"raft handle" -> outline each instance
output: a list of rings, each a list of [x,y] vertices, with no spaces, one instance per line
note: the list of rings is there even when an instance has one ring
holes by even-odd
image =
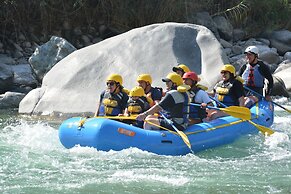
[[[168,143],[172,144],[172,141],[170,140],[162,140],[161,143]]]

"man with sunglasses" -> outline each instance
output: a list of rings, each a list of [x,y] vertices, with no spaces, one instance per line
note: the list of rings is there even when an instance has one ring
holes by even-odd
[[[222,80],[220,81],[214,86],[213,93],[208,94],[210,95],[214,95],[214,98],[218,101],[227,106],[244,106],[244,99],[245,97],[243,85],[239,78],[236,75],[235,67],[229,64],[227,64],[222,67],[220,74],[221,73]],[[212,120],[220,117],[227,116],[229,116],[227,114],[221,111],[211,110],[213,111],[209,111],[209,115],[208,120]],[[223,107],[219,104],[218,105],[219,107]]]
[[[122,85],[123,81],[121,75],[117,74],[112,74],[107,77],[106,81],[107,89],[102,92],[100,96],[100,100],[96,111],[95,116],[118,116],[119,114],[123,114],[127,104],[127,102],[129,98]]]
[[[271,100],[270,95],[271,91],[273,87],[273,79],[272,75],[268,66],[258,59],[258,57],[259,49],[255,46],[251,46],[247,47],[244,53],[246,58],[247,64],[244,64],[240,69],[238,74],[243,77],[244,83],[245,85],[252,90],[262,95],[263,95],[264,84],[265,79],[267,79],[268,80],[267,89],[265,96],[267,100]],[[247,91],[247,95],[248,97],[246,101],[246,106],[250,106],[256,102],[257,102],[260,97],[253,94],[249,91]]]

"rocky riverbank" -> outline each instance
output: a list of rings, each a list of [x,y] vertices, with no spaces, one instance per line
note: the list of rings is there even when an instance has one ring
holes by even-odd
[[[33,89],[41,86],[44,75],[57,63],[71,53],[77,50],[97,43],[118,33],[104,26],[97,29],[92,28],[91,33],[86,34],[77,29],[72,29],[75,38],[72,44],[66,40],[58,36],[52,36],[46,43],[44,37],[30,39],[26,39],[24,35],[20,34],[14,39],[3,37],[0,41],[0,108],[5,108],[18,107],[20,101],[24,98],[27,93]],[[247,33],[241,29],[235,29],[226,18],[219,16],[212,18],[206,13],[199,13],[195,19],[190,22],[205,26],[211,30],[221,45],[224,53],[231,64],[235,65],[237,69],[245,62],[243,52],[246,47],[252,45],[258,46],[260,53],[259,58],[269,65],[275,79],[275,87],[272,95],[277,95],[288,96],[291,89],[291,81],[289,77],[291,69],[291,32],[287,30],[283,30],[264,33],[258,37],[249,38]],[[173,61],[173,65],[168,63],[169,67],[176,65]],[[142,33],[139,38],[143,38]],[[104,36],[105,32],[108,36]]]

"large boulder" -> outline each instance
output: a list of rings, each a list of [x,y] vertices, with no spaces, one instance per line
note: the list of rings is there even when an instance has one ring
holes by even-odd
[[[29,58],[29,62],[37,77],[40,82],[42,81],[44,75],[58,62],[64,58],[68,55],[76,50],[74,46],[64,39],[60,37],[52,36],[50,40],[46,43],[36,48],[34,54]]]
[[[118,73],[122,75],[124,79],[124,86],[130,89],[137,84],[136,81],[137,76],[142,73],[150,73],[154,80],[153,85],[164,87],[166,85],[160,80],[167,75],[177,63],[184,63],[199,74],[201,74],[202,84],[208,86],[213,86],[220,77],[219,73],[222,65],[228,62],[220,44],[211,31],[202,26],[191,24],[164,23],[162,24],[156,24],[134,29],[130,31],[76,51],[69,55],[54,66],[44,77],[42,87],[31,91],[21,102],[19,108],[19,113],[38,114],[50,114],[55,112],[68,113],[95,112],[97,101],[101,92],[105,89],[105,82],[107,76],[112,73]]]
[[[291,50],[291,32],[287,30],[280,30],[278,31],[274,31],[268,34],[267,35],[271,42],[271,46],[277,48],[279,54],[283,55],[287,52]]]
[[[273,75],[277,77],[282,79],[285,85],[287,90],[290,92],[291,92],[291,75],[290,77],[291,71],[291,62],[289,61],[285,61],[283,62],[282,62],[276,70]]]
[[[274,82],[273,88],[271,94],[271,95],[276,96],[276,95],[279,96],[289,97],[289,94],[287,90],[283,80],[279,77],[273,76]]]

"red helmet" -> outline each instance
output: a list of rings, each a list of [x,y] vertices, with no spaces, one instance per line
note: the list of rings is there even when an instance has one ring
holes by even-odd
[[[198,83],[199,79],[196,73],[194,72],[186,72],[183,76],[182,78],[184,79],[189,78],[194,81],[197,81]]]

